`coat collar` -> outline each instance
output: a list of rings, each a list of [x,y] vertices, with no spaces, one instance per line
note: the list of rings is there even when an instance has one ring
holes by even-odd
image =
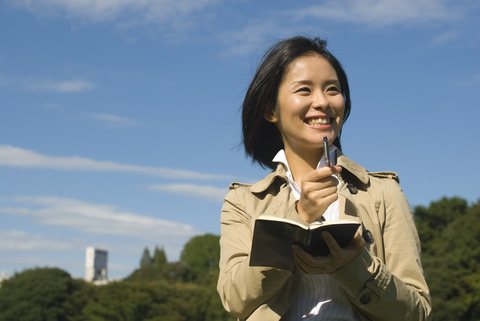
[[[277,179],[285,183],[289,182],[286,175],[287,171],[285,165],[281,163],[279,163],[276,169],[267,175],[267,176],[251,186],[251,192],[254,193],[261,193],[267,190],[274,182]]]
[[[367,170],[352,160],[343,155],[342,151],[337,149],[337,165],[341,167],[349,172],[355,176],[359,181],[365,185],[369,183],[370,179]]]

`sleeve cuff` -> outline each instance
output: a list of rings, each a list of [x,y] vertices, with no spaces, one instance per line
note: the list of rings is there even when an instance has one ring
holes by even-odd
[[[365,305],[376,301],[382,297],[388,286],[390,278],[390,275],[386,268],[383,268],[381,263],[369,253],[367,249],[363,249],[363,251],[354,259],[348,264],[342,268],[330,274],[349,294],[353,298],[361,305]]]

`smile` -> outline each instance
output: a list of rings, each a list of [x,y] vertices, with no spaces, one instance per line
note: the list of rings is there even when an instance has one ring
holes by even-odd
[[[326,125],[330,124],[330,118],[310,118],[305,120],[305,122],[309,125],[313,126]]]

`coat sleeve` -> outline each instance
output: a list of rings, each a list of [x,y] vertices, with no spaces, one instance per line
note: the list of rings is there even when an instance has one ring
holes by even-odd
[[[424,278],[420,258],[420,243],[409,204],[397,183],[392,179],[383,179],[384,188],[383,192],[385,216],[385,224],[383,230],[383,237],[385,256],[385,262],[374,256],[365,249],[354,260],[344,267],[330,275],[341,284],[359,310],[371,320],[387,320],[392,321],[399,320],[431,320],[431,302],[428,287]]]
[[[252,213],[247,213],[245,209],[245,191],[240,188],[229,192],[225,199],[221,214],[220,262],[220,272],[217,287],[221,300],[226,310],[240,319],[247,319],[256,309],[278,293],[284,290],[288,279],[292,277],[292,272],[271,268],[249,266],[253,220]]]

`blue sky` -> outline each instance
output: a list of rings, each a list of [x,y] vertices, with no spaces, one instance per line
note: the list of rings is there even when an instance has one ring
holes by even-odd
[[[12,274],[32,267],[57,266],[77,277],[84,277],[85,247],[95,246],[109,251],[109,277],[125,277],[138,267],[143,248],[165,247],[169,262],[178,260],[184,244],[195,235],[220,232],[219,217],[223,198],[231,181],[254,182],[267,173],[246,159],[240,147],[240,107],[244,93],[264,50],[277,40],[294,35],[319,36],[328,40],[329,48],[343,64],[349,78],[352,97],[352,113],[343,130],[342,143],[344,153],[371,171],[390,170],[399,173],[402,187],[412,206],[428,204],[444,196],[459,196],[473,203],[479,199],[479,127],[476,120],[480,118],[480,2],[473,0],[339,0],[335,1],[171,0],[2,0],[0,7],[0,273]]]

